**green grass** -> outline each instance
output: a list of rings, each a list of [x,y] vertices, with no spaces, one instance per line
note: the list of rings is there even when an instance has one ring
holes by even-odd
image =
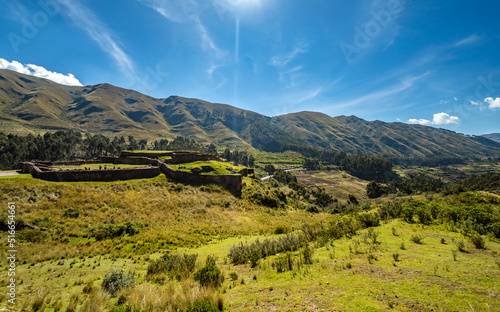
[[[456,262],[452,256],[453,244],[441,244],[441,237],[448,241],[462,238],[460,234],[451,232],[440,226],[423,227],[394,220],[376,228],[379,244],[364,243],[362,238],[365,230],[352,237],[329,242],[322,246],[314,245],[313,263],[278,274],[272,264],[277,256],[261,260],[258,267],[252,269],[249,265],[230,265],[225,258],[231,246],[240,242],[250,242],[258,238],[262,240],[270,236],[233,237],[213,242],[198,248],[179,248],[172,253],[198,253],[198,267],[201,267],[206,256],[211,255],[218,257],[218,264],[226,278],[222,288],[226,311],[245,311],[255,309],[268,311],[277,309],[291,311],[315,310],[386,311],[391,306],[398,311],[426,311],[430,310],[445,311],[471,309],[475,311],[495,311],[500,309],[500,294],[494,290],[500,288],[500,270],[494,262],[500,252],[500,244],[496,241],[487,241],[488,250],[476,250],[467,244],[468,253],[459,253]],[[99,287],[101,278],[112,270],[136,271],[136,290],[153,285],[145,280],[147,266],[150,260],[160,257],[161,253],[148,255],[116,258],[111,255],[76,257],[39,262],[34,265],[18,264],[18,271],[23,287],[18,287],[20,302],[30,302],[29,292],[48,288],[52,304],[59,299],[66,306],[72,293],[80,294],[87,281],[94,281],[95,287]],[[406,250],[399,250],[400,241],[408,242],[411,236],[417,234],[425,237],[425,245],[407,244]],[[349,247],[358,240],[360,253],[352,253]],[[169,282],[159,288],[178,287],[183,283]],[[232,271],[238,274],[238,280],[232,282],[229,276]],[[399,261],[395,262],[392,256],[396,251],[399,255]],[[368,254],[373,254],[375,259],[370,263],[367,259]],[[397,228],[398,236],[392,234],[392,227]]]
[[[236,172],[241,171],[247,167],[241,166],[236,166],[228,162],[210,161],[197,161],[192,163],[173,165],[168,165],[173,169],[178,171],[193,172],[190,170],[197,168],[202,169],[202,166],[208,166],[213,168],[213,170],[208,172],[203,172],[200,174],[207,175],[231,175],[233,170]]]
[[[90,164],[74,165],[54,166],[51,168],[55,169],[59,169],[63,170],[70,169],[68,170],[77,169],[84,169],[85,167],[90,168],[93,170],[99,169],[99,165],[103,170],[105,165],[106,167],[107,165],[107,169],[113,169],[113,166],[116,166],[116,169],[121,168],[121,169],[128,168],[133,168],[148,167],[148,165],[142,165],[122,164],[104,163],[100,163],[98,164]]]
[[[261,259],[255,269],[246,264],[236,266],[229,263],[228,252],[233,245],[279,237],[273,234],[277,226],[287,225],[291,232],[299,232],[303,224],[328,224],[340,216],[324,213],[309,213],[299,208],[300,204],[290,199],[282,208],[273,209],[257,205],[249,199],[250,189],[273,192],[268,183],[245,178],[242,198],[235,197],[219,186],[188,186],[169,182],[163,175],[150,179],[110,182],[83,182],[61,183],[37,180],[28,175],[2,177],[0,185],[0,202],[16,201],[16,219],[30,223],[40,218],[48,228],[49,238],[45,243],[18,242],[17,282],[18,310],[30,310],[38,294],[47,294],[44,301],[45,311],[54,311],[59,304],[64,312],[73,294],[79,296],[78,308],[95,299],[96,294],[83,294],[83,289],[89,281],[97,292],[104,276],[112,270],[136,271],[135,288],[123,293],[128,302],[164,302],[173,300],[185,301],[222,296],[226,311],[273,310],[296,311],[314,310],[367,311],[464,311],[498,311],[500,307],[500,266],[500,240],[486,237],[486,249],[477,249],[459,231],[460,225],[434,223],[428,226],[396,220],[385,221],[379,227],[361,230],[350,238],[344,237],[337,240],[318,240],[309,244],[313,251],[312,264],[295,267],[290,271],[278,273],[274,264],[281,255]],[[176,254],[198,254],[197,268],[202,267],[207,255],[214,255],[226,279],[219,291],[201,289],[194,280],[172,281],[160,275],[156,281],[146,281],[146,270],[151,260],[161,257],[167,250]],[[138,234],[97,241],[90,235],[89,228],[107,224],[120,224],[128,221],[146,224]],[[454,200],[469,200],[473,206],[474,196],[436,197],[431,201],[443,205],[452,205]],[[332,172],[313,174],[333,183],[346,183],[350,178]],[[7,278],[7,264],[4,260],[0,265],[0,279],[3,287]],[[102,299],[108,312],[117,301],[116,297]],[[79,210],[79,215],[76,219],[65,216],[65,211],[70,208]],[[0,309],[7,306],[5,292],[0,295]],[[377,244],[368,238],[368,231],[377,232]],[[411,243],[411,236],[422,236],[422,244]],[[457,241],[464,241],[464,252],[457,252]],[[232,271],[238,275],[238,280],[232,281],[228,276]],[[294,259],[299,260],[300,250],[291,253]],[[0,232],[3,240],[7,232]],[[0,251],[7,251],[3,244]],[[393,260],[396,252],[399,260]]]

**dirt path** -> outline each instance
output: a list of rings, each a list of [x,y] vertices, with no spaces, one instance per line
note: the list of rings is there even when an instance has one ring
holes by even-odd
[[[0,171],[0,176],[9,176],[18,175],[21,173],[14,171]]]

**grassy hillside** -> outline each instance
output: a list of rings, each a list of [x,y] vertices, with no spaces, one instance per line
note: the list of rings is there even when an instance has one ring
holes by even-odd
[[[0,177],[0,198],[2,202],[16,201],[16,219],[46,230],[18,228],[17,289],[18,302],[15,310],[72,311],[116,311],[119,302],[147,311],[183,310],[198,300],[209,301],[224,307],[225,311],[271,310],[388,311],[461,311],[468,308],[477,311],[494,311],[500,309],[500,264],[500,242],[490,230],[499,214],[500,196],[481,192],[445,197],[439,195],[418,199],[373,202],[362,212],[358,206],[353,212],[341,214],[311,213],[301,208],[302,204],[291,197],[282,208],[270,208],[254,203],[255,191],[271,193],[275,191],[274,182],[265,183],[245,178],[246,187],[240,200],[218,186],[193,187],[169,182],[162,176],[153,179],[107,183],[56,183],[42,181],[24,175],[13,177]],[[293,242],[293,237],[300,237],[298,248],[265,257],[260,256],[245,264],[233,264],[231,253],[237,246],[249,246],[257,241]],[[213,256],[225,279],[219,288],[202,287],[194,280],[195,272],[204,266],[207,256]],[[193,271],[152,271],[153,264],[185,254],[198,256]],[[103,282],[110,273],[122,269],[125,275],[134,273],[135,281],[132,287],[119,291],[114,297],[102,289]],[[6,286],[6,262],[0,266],[2,286]],[[346,178],[329,173],[321,178],[339,181]],[[484,233],[478,236],[484,245],[478,249],[475,229]],[[7,296],[3,292],[0,296],[0,306],[7,306]],[[459,217],[455,220],[452,212],[457,212]],[[470,216],[483,216],[476,221]],[[119,236],[113,234],[121,229]]]

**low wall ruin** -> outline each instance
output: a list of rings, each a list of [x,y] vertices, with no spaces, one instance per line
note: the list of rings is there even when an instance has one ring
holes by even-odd
[[[209,184],[211,183],[220,185],[236,194],[240,194],[242,186],[242,175],[208,175],[194,174],[187,172],[180,171],[176,171],[171,168],[163,162],[160,166],[161,172],[165,174],[165,176],[174,180],[189,184]]]
[[[60,182],[101,181],[109,182],[110,181],[114,181],[136,179],[144,179],[153,178],[161,174],[160,167],[131,168],[127,169],[90,170],[77,169],[75,170],[56,170],[44,171],[39,168],[33,163],[25,162],[27,163],[22,163],[22,168],[23,172],[31,174],[35,179],[36,178],[48,181]]]

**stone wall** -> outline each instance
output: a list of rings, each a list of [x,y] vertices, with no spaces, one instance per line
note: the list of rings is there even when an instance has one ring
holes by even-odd
[[[184,152],[174,152],[171,157],[173,158],[169,159],[165,159],[164,162],[172,164],[187,163],[198,161],[207,161],[214,160],[218,161],[221,160],[217,157],[213,155],[204,153]]]
[[[141,165],[146,165],[159,166],[161,162],[159,160],[146,157],[131,157],[127,158],[123,157],[115,158],[117,157],[99,157],[99,162],[118,164],[122,164]]]
[[[161,174],[160,168],[158,167],[139,168],[121,169],[99,170],[58,170],[44,171],[39,168],[33,163],[22,163],[22,170],[26,173],[31,173],[34,178],[50,181],[63,182],[94,181],[113,181],[135,179],[144,179],[156,177]]]
[[[133,153],[135,152],[122,151],[120,155],[120,158],[133,157],[139,157],[158,158],[164,156],[173,156],[171,155],[175,152],[162,152],[156,151],[158,152],[153,151],[147,152]]]
[[[234,193],[239,195],[241,193],[242,183],[242,175],[208,175],[194,174],[187,172],[180,171],[176,171],[171,168],[163,162],[160,166],[161,172],[165,174],[165,176],[174,180],[177,181],[190,184],[208,184],[212,183],[220,185],[228,189]]]

